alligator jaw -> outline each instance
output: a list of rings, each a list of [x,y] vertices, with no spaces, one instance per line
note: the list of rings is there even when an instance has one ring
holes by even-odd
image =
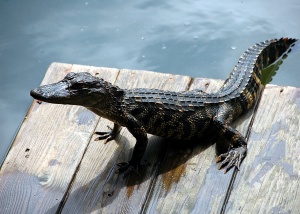
[[[51,103],[62,104],[66,104],[67,102],[66,98],[70,97],[70,95],[67,84],[64,82],[60,82],[52,84],[41,86],[30,91],[30,95],[35,99]]]

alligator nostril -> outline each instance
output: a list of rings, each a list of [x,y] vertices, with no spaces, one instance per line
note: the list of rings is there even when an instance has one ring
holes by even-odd
[[[41,90],[38,88],[36,88],[32,90],[31,89],[30,94],[31,96],[36,99],[41,93]]]

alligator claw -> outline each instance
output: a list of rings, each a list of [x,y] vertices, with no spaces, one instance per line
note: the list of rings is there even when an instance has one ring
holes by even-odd
[[[97,141],[105,139],[104,141],[104,145],[105,144],[112,140],[116,137],[120,130],[120,126],[116,125],[118,126],[115,125],[113,129],[111,127],[107,126],[111,131],[103,132],[94,132],[94,134],[99,135],[101,135],[93,140]]]
[[[97,141],[105,139],[104,141],[104,145],[105,144],[114,139],[116,136],[113,132],[112,134],[112,131],[107,131],[109,132],[94,132],[94,134],[99,135],[101,135],[93,140]]]
[[[149,165],[148,161],[147,163],[139,164],[133,164],[129,162],[120,162],[122,163],[117,163],[118,168],[119,167],[116,171],[118,173],[124,173],[122,177],[122,179],[123,179],[127,178],[130,174],[134,172],[136,174],[140,177],[141,177],[141,175],[138,171],[139,167],[142,166],[147,166]]]
[[[239,170],[240,165],[243,159],[246,156],[247,148],[243,146],[242,147],[234,148],[232,148],[226,153],[219,155],[216,160],[217,163],[221,162],[219,166],[219,169],[221,169],[225,167],[225,172],[223,173],[227,173],[232,167],[235,167]]]
[[[115,171],[119,173],[125,172],[124,173],[122,177],[122,179],[125,179],[126,178],[133,172],[140,176],[141,176],[138,172],[138,164],[131,164],[128,162],[121,162],[123,163],[118,163],[117,165],[119,168]]]

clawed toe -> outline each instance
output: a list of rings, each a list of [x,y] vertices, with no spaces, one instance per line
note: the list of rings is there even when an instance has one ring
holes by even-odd
[[[108,141],[107,140],[110,136],[110,132],[94,132],[94,134],[99,135],[101,135],[96,138],[93,140],[97,141],[101,140],[106,139],[107,143]]]
[[[114,134],[111,130],[110,132],[94,132],[94,134],[99,135],[101,135],[94,139],[95,141],[104,140],[104,144],[105,144],[112,140],[116,137],[115,132]]]
[[[140,178],[141,176],[138,170],[139,170],[139,167],[149,166],[151,164],[148,162],[141,164],[135,164],[128,162],[120,162],[122,163],[117,163],[118,169],[115,171],[118,173],[124,173],[122,177],[122,179],[123,179],[127,178],[130,174],[134,173],[138,175]]]
[[[233,148],[226,153],[219,155],[216,160],[217,163],[221,162],[219,166],[219,169],[225,168],[225,173],[227,173],[232,167],[236,167],[239,170],[240,165],[242,161],[246,154],[247,148],[245,147],[240,147],[236,148]]]
[[[119,168],[115,171],[118,173],[124,173],[122,177],[122,179],[123,179],[127,178],[130,174],[134,172],[135,173],[140,176],[141,176],[138,171],[138,168],[139,164],[131,164],[128,162],[121,162],[123,163],[118,163],[117,165]]]
[[[104,144],[105,144],[112,140],[117,136],[121,129],[121,126],[117,125],[119,124],[114,124],[114,127],[112,128],[108,126],[107,127],[112,131],[102,132],[94,132],[94,134],[99,135],[98,137],[94,139],[95,141],[104,140]]]

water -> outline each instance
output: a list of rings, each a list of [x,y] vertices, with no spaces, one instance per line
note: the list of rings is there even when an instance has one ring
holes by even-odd
[[[298,0],[291,0],[283,4],[281,0],[275,0],[271,3],[257,0],[250,1],[227,1],[223,4],[216,0],[196,1],[191,0],[179,1],[149,1],[145,0],[133,1],[128,0],[96,1],[42,1],[0,0],[0,121],[0,163],[5,155],[16,131],[32,101],[28,91],[39,85],[50,63],[55,61],[59,62],[121,68],[148,70],[201,77],[225,79],[233,68],[239,57],[248,47],[258,42],[271,38],[278,38],[284,36],[300,38],[300,4]],[[299,57],[300,55],[299,46],[284,62],[272,83],[300,87]]]

